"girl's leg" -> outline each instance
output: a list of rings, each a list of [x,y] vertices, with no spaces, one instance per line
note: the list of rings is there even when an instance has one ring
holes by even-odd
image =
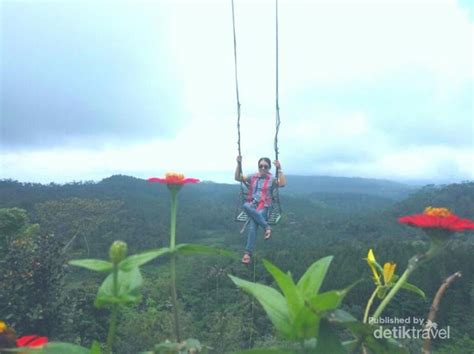
[[[267,208],[264,208],[258,211],[257,211],[255,207],[252,203],[247,202],[243,204],[243,208],[249,217],[265,230],[270,229],[270,228],[266,220]]]
[[[253,251],[256,239],[256,235],[258,226],[255,221],[252,218],[249,222],[248,228],[247,243],[245,247],[246,252],[251,255]]]

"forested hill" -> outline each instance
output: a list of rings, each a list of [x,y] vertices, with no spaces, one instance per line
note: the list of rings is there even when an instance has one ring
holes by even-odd
[[[11,180],[0,181],[0,206],[7,206],[13,204],[27,208],[37,202],[52,199],[64,198],[73,196],[94,197],[104,196],[111,197],[117,196],[122,197],[135,194],[140,195],[152,193],[156,195],[165,195],[166,191],[151,185],[144,180],[122,175],[114,175],[97,183],[91,182],[74,182],[61,185],[52,183],[46,185],[34,183],[23,183]],[[281,190],[281,195],[296,195],[304,197],[309,197],[330,203],[339,202],[345,198],[357,199],[355,195],[373,200],[377,205],[386,204],[403,199],[416,190],[414,187],[391,181],[374,179],[318,176],[305,176],[287,175],[287,186]],[[227,202],[230,195],[234,195],[237,201],[240,189],[238,184],[222,184],[210,182],[205,182],[191,187],[199,195],[212,195],[220,200],[218,202]]]
[[[97,183],[87,182],[41,185],[6,180],[0,181],[0,208],[23,208],[32,222],[39,224],[38,244],[27,256],[19,245],[16,255],[7,250],[11,261],[4,262],[4,275],[29,274],[31,262],[16,263],[17,259],[39,258],[43,268],[32,269],[50,288],[40,299],[34,284],[25,282],[19,291],[13,278],[4,279],[3,284],[11,284],[12,294],[2,294],[12,305],[1,307],[0,318],[15,318],[18,331],[33,333],[40,328],[43,334],[66,340],[90,344],[92,340],[106,335],[104,317],[91,306],[99,281],[96,277],[61,265],[72,258],[106,258],[110,244],[115,240],[127,241],[131,254],[158,247],[166,247],[169,243],[170,197],[166,186],[127,176],[112,176]],[[269,242],[259,236],[256,247],[258,257],[267,258],[298,279],[314,260],[330,255],[335,256],[324,284],[324,289],[343,289],[358,279],[370,280],[370,271],[365,260],[368,250],[372,247],[380,263],[394,261],[400,274],[412,256],[428,246],[428,238],[422,231],[397,223],[397,217],[422,212],[426,206],[448,207],[461,217],[474,219],[474,182],[415,188],[394,182],[359,178],[307,177],[289,175],[287,186],[280,191],[283,216]],[[228,278],[227,273],[249,279],[251,273],[236,260],[200,256],[179,258],[180,300],[187,336],[197,338],[215,349],[212,353],[225,353],[248,347],[251,341],[272,345],[272,327],[261,310],[256,310],[254,319],[248,318],[249,298],[242,294]],[[409,293],[401,293],[389,307],[387,315],[403,318],[409,316],[426,317],[432,298],[445,278],[457,271],[462,271],[463,277],[447,290],[445,297],[453,300],[442,304],[437,316],[439,326],[451,325],[452,341],[434,343],[441,353],[456,353],[467,346],[474,352],[474,299],[473,295],[474,273],[474,232],[455,235],[449,245],[435,260],[425,265],[411,277],[411,282],[425,290],[427,301]],[[202,244],[224,248],[241,256],[246,237],[239,232],[242,225],[234,221],[240,190],[239,184],[203,183],[184,185],[178,196],[177,242]],[[146,269],[147,274],[142,304],[123,314],[121,322],[126,330],[128,341],[120,343],[123,353],[144,351],[165,340],[170,332],[170,311],[167,305],[169,275],[165,260],[159,259]],[[344,307],[360,319],[372,290],[370,281],[365,281],[364,285],[355,287],[344,301]],[[256,267],[255,280],[268,284],[269,278],[260,262]],[[0,218],[0,223],[16,221]],[[45,311],[38,317],[38,307]],[[253,329],[249,335],[249,320]]]
[[[337,193],[366,195],[370,195],[395,200],[399,200],[405,198],[417,188],[401,183],[385,180],[354,177],[311,176],[305,176],[287,175],[288,185],[286,188],[290,193],[307,194],[318,193]]]

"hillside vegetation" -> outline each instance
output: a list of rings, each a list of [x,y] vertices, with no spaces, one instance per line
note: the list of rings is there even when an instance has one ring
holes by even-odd
[[[428,239],[421,231],[397,223],[397,217],[422,212],[426,206],[448,207],[461,217],[474,219],[474,182],[417,188],[389,181],[355,178],[288,176],[288,186],[280,190],[283,216],[270,241],[257,240],[255,266],[245,267],[238,260],[212,256],[178,257],[179,317],[186,337],[197,338],[215,353],[223,353],[256,346],[272,346],[279,340],[261,307],[232,283],[227,274],[269,285],[273,282],[260,261],[265,257],[297,280],[315,260],[330,255],[335,256],[323,285],[323,289],[342,289],[358,279],[366,279],[350,291],[342,306],[360,319],[363,315],[364,305],[371,294],[370,271],[365,260],[369,248],[373,249],[378,259],[395,262],[402,270],[412,255],[427,247]],[[112,241],[122,240],[127,243],[131,254],[168,245],[170,201],[167,187],[128,176],[113,176],[96,183],[88,182],[43,185],[0,180],[0,231],[3,274],[0,299],[0,317],[13,325],[18,332],[36,332],[54,339],[88,345],[95,339],[106,338],[107,313],[92,306],[101,278],[98,274],[69,267],[67,261],[80,258],[106,258]],[[434,341],[435,353],[474,351],[474,234],[467,232],[456,236],[436,259],[424,265],[409,281],[425,291],[427,300],[408,292],[400,292],[387,309],[386,316],[426,318],[434,295],[445,278],[458,270],[464,276],[447,289],[436,318],[437,325],[451,328],[451,339]],[[233,221],[240,203],[239,185],[206,182],[183,187],[179,195],[177,238],[179,242],[213,246],[233,251],[239,258],[245,243],[245,236],[239,233],[242,224]],[[117,353],[139,353],[172,336],[169,284],[170,275],[166,260],[159,258],[143,268],[145,282],[142,290],[143,298],[139,304],[121,314]],[[421,346],[420,340],[406,340],[404,344],[416,354]]]

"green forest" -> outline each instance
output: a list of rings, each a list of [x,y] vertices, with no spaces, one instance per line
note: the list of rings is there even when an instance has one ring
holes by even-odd
[[[244,351],[255,353],[275,353],[287,343],[256,297],[242,290],[245,281],[278,288],[278,283],[269,271],[274,266],[298,280],[317,261],[333,256],[319,292],[347,289],[337,309],[362,320],[367,302],[374,290],[373,274],[367,260],[370,248],[379,262],[394,262],[399,277],[413,256],[428,249],[430,241],[423,230],[398,223],[398,217],[422,213],[427,206],[448,208],[460,218],[474,219],[474,182],[468,181],[459,184],[415,186],[374,179],[298,176],[288,175],[286,187],[280,189],[282,217],[268,242],[259,237],[252,263],[247,266],[240,263],[246,239],[240,232],[242,225],[234,220],[240,206],[239,185],[202,182],[183,186],[178,195],[176,243],[208,246],[226,251],[221,254],[191,254],[165,255],[155,258],[141,267],[143,282],[136,301],[126,306],[120,306],[113,353],[178,352],[170,349],[176,338],[173,307],[177,304],[177,313],[182,339],[193,338],[204,353],[230,353]],[[108,335],[110,309],[94,305],[98,291],[107,274],[73,266],[69,261],[84,259],[109,260],[109,249],[116,239],[126,242],[129,255],[170,246],[170,194],[166,186],[127,176],[116,175],[98,182],[80,182],[46,185],[5,180],[0,181],[0,239],[1,265],[0,318],[18,333],[47,336],[50,341],[71,343],[88,348],[95,345],[103,347]],[[468,230],[454,235],[436,257],[421,264],[408,281],[424,292],[425,298],[415,291],[400,290],[382,313],[385,318],[427,318],[434,297],[444,280],[457,271],[463,275],[447,288],[440,302],[435,321],[439,328],[449,328],[449,338],[431,340],[432,353],[474,353],[474,232]],[[404,348],[396,352],[422,353],[422,338],[402,338],[397,340]],[[326,337],[335,336],[342,342],[351,338],[348,328],[335,326]],[[176,304],[169,288],[172,275],[176,281]],[[324,317],[319,328],[321,332],[328,330],[329,317]],[[170,258],[176,261],[176,274],[170,274]],[[370,347],[355,352],[373,353],[378,351]],[[339,349],[313,352],[340,353]],[[395,352],[387,347],[379,352]]]

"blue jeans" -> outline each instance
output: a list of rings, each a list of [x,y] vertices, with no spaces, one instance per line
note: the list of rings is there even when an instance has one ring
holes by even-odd
[[[265,230],[271,227],[267,224],[268,207],[264,207],[263,209],[257,211],[255,205],[249,202],[247,202],[242,205],[244,210],[247,214],[249,218],[248,230],[247,243],[245,247],[246,252],[250,253],[251,255],[254,248],[258,226],[260,226]]]

